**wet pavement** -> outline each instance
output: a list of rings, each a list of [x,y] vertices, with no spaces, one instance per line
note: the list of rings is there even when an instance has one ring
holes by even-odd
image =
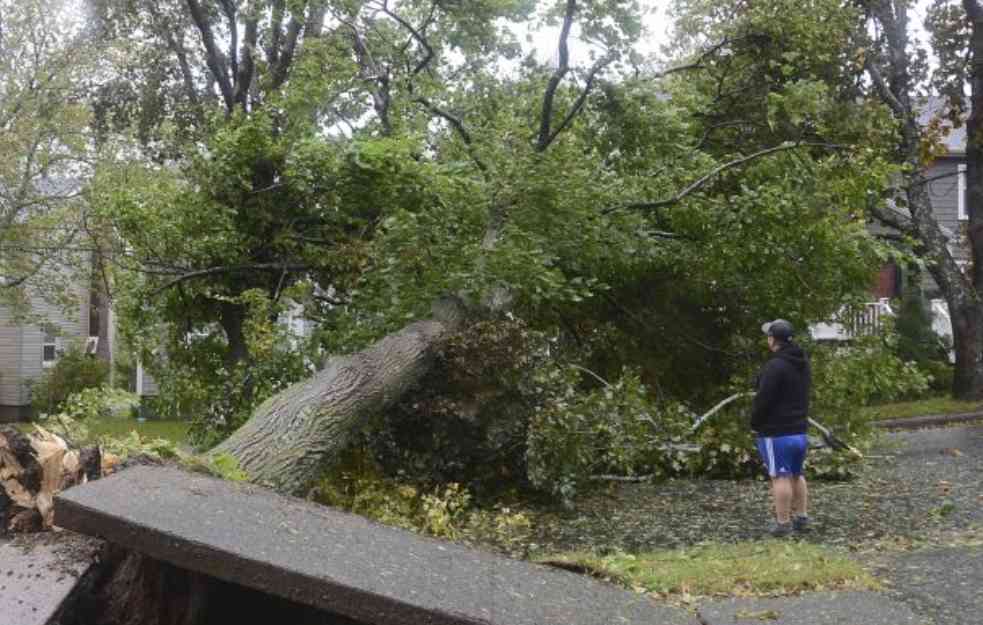
[[[0,622],[4,625],[45,625],[49,623],[75,587],[82,575],[92,566],[95,547],[91,542],[71,537],[63,537],[52,534],[19,537],[13,541],[0,541]]]
[[[698,609],[699,618],[704,625],[745,625],[764,622],[774,625],[929,625],[928,621],[912,612],[905,604],[879,593],[851,592],[835,592],[831,593],[815,593],[791,598],[731,599],[708,602],[700,605]]]

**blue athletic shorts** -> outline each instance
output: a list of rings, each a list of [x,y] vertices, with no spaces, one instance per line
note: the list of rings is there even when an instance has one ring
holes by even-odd
[[[806,434],[772,437],[757,437],[756,442],[758,451],[770,477],[779,477],[798,476],[802,475],[808,444]]]

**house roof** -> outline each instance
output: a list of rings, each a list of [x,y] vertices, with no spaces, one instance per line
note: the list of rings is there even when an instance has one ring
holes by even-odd
[[[966,134],[965,120],[958,128],[952,128],[952,124],[944,118],[946,107],[946,98],[936,95],[925,98],[920,106],[918,122],[920,126],[925,127],[936,117],[940,117],[944,127],[950,130],[943,140],[950,156],[965,156]]]

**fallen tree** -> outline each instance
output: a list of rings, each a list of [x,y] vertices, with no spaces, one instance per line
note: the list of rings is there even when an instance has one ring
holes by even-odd
[[[214,461],[224,455],[231,456],[251,480],[287,493],[299,493],[315,478],[326,462],[347,447],[353,433],[371,416],[380,412],[397,400],[426,374],[439,342],[460,327],[466,319],[464,307],[458,300],[447,298],[434,304],[432,320],[416,322],[355,354],[330,358],[318,374],[275,395],[259,407],[253,417],[229,438],[208,453]]]
[[[147,328],[164,318],[180,349],[197,329],[226,352],[224,371],[257,365],[245,338],[245,294],[258,292],[270,303],[303,278],[321,287],[331,307],[358,306],[350,292],[362,289],[363,267],[384,271],[403,261],[414,275],[386,278],[424,292],[411,308],[404,293],[378,299],[396,310],[385,320],[419,318],[427,302],[438,293],[462,293],[478,309],[502,311],[514,300],[536,300],[541,308],[560,307],[592,297],[594,286],[626,272],[650,269],[658,256],[672,257],[676,242],[708,236],[697,224],[675,223],[663,213],[688,198],[711,190],[731,170],[769,163],[779,157],[845,148],[804,126],[735,146],[728,139],[712,150],[711,132],[731,124],[710,125],[702,138],[676,110],[653,109],[656,89],[637,95],[613,81],[602,98],[598,84],[607,68],[627,58],[640,26],[631,10],[598,11],[587,3],[565,0],[555,4],[561,26],[555,63],[540,65],[476,94],[471,82],[439,66],[446,51],[463,45],[455,27],[468,16],[438,2],[408,2],[333,14],[328,29],[316,2],[291,17],[288,40],[280,38],[287,19],[281,4],[269,25],[252,13],[202,11],[201,2],[173,3],[173,11],[157,13],[152,2],[130,3],[135,16],[148,18],[147,33],[154,33],[183,60],[196,59],[198,71],[174,70],[189,86],[169,94],[189,93],[205,112],[223,111],[222,133],[177,146],[188,175],[159,179],[168,168],[153,167],[136,177],[108,178],[104,208],[120,270],[128,270],[134,325]],[[385,409],[422,378],[440,341],[484,314],[447,299],[429,320],[417,321],[355,354],[330,358],[322,371],[262,403],[240,429],[206,455],[209,460],[230,460],[251,480],[299,494],[370,416]],[[307,37],[325,37],[341,47],[359,94],[370,95],[377,125],[352,127],[351,158],[315,167],[340,144],[263,108],[293,93],[284,77]],[[589,67],[571,67],[568,40],[575,29],[596,33],[603,51]],[[714,57],[731,58],[733,41],[725,41],[678,68],[649,76],[653,82],[675,71],[704,70]],[[388,230],[410,235],[393,243],[410,261],[380,253],[366,262],[366,241],[383,239]],[[480,84],[490,53],[482,31],[463,50],[473,55]],[[401,127],[428,129],[425,142],[395,132]],[[232,52],[227,60],[214,38],[228,33]],[[296,145],[272,140],[292,133],[312,135]],[[266,50],[242,43],[262,41],[268,26],[273,44]],[[146,175],[148,195],[114,192],[138,186]],[[197,363],[186,370],[204,376],[216,371],[212,360],[207,372]],[[317,129],[336,127],[340,120],[318,117]],[[820,257],[810,242],[809,255],[788,250],[788,258]],[[395,50],[387,46],[394,32],[406,41]],[[416,239],[409,223],[433,229]],[[354,89],[339,69],[337,89]],[[325,216],[352,210],[339,224]],[[179,41],[165,40],[177,28],[186,37]],[[378,204],[393,205],[400,214],[379,211]],[[217,172],[210,178],[189,175],[201,170]],[[269,63],[254,63],[259,52],[267,53]],[[198,237],[206,226],[222,234]],[[325,98],[335,93],[333,84],[323,85]],[[216,83],[194,86],[203,75]],[[231,413],[238,424],[245,410]],[[677,236],[675,227],[694,230]]]

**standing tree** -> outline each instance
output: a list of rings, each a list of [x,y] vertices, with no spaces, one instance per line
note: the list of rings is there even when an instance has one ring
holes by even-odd
[[[39,0],[0,1],[0,299],[20,312],[27,312],[28,290],[57,300],[66,294],[66,269],[76,265],[87,244],[82,240],[83,214],[77,201],[84,180],[89,173],[89,113],[83,94],[93,50],[79,24],[71,19],[72,2],[43,2]]]

